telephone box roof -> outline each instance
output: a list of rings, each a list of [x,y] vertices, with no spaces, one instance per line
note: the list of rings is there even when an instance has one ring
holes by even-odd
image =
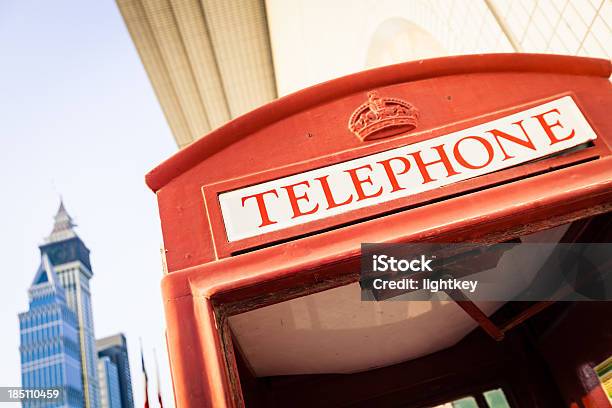
[[[153,169],[146,176],[146,183],[153,191],[157,191],[176,177],[190,169],[203,160],[253,132],[286,117],[326,102],[352,94],[390,85],[439,77],[474,73],[519,72],[546,73],[601,77],[608,78],[612,72],[612,65],[610,60],[547,54],[512,54],[483,54],[446,57],[414,61],[363,71],[316,85],[278,99],[235,119],[205,135]]]

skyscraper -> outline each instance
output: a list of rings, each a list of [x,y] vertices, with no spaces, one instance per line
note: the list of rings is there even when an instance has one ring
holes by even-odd
[[[100,391],[100,404],[101,408],[122,408],[120,387],[117,366],[108,356],[100,356],[98,362],[98,371]]]
[[[75,347],[79,354],[83,402],[80,406],[88,408],[99,408],[97,361],[89,284],[92,274],[89,254],[89,250],[74,231],[75,224],[70,216],[66,211],[62,201],[55,217],[55,222],[51,233],[40,247],[44,270],[53,270],[57,280],[53,287],[62,286],[66,305],[72,312],[70,319],[72,329],[76,326]],[[41,386],[41,378],[35,378],[29,384],[33,386]],[[30,291],[36,288],[34,284]],[[34,341],[42,341],[41,338]]]
[[[99,359],[109,358],[112,363],[116,366],[120,392],[121,408],[132,408],[134,407],[132,386],[127,347],[127,342],[125,336],[121,333],[114,335],[99,339],[96,342]]]
[[[60,283],[48,256],[43,254],[41,263],[29,290],[29,311],[19,314],[21,347],[22,387],[27,388],[61,388],[61,399],[47,406],[73,408],[84,406],[84,397],[81,370],[77,315],[67,306],[65,292]],[[25,408],[40,406],[40,402],[26,402],[22,403]]]

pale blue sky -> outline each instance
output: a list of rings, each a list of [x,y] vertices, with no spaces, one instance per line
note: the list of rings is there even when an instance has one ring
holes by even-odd
[[[0,0],[0,174],[3,181],[0,190],[0,253],[2,257],[2,278],[0,282],[0,386],[20,385],[18,313],[27,310],[27,291],[39,262],[38,245],[50,231],[61,193],[66,207],[79,226],[76,230],[91,250],[94,275],[92,282],[94,322],[97,338],[123,331],[128,337],[136,405],[142,406],[143,385],[139,361],[138,338],[143,338],[150,379],[154,382],[153,347],[157,348],[162,367],[163,387],[167,406],[173,406],[163,335],[164,321],[160,291],[161,265],[159,251],[161,239],[155,196],[144,184],[144,174],[177,150],[142,65],[115,3],[110,0],[68,1]]]

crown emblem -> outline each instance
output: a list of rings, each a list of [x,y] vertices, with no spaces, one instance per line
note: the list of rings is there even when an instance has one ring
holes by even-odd
[[[363,141],[368,140],[372,140],[386,137],[415,129],[418,121],[419,113],[417,109],[411,104],[398,98],[392,98],[380,97],[377,91],[370,91],[368,94],[368,101],[359,106],[351,115],[348,124],[349,130]]]

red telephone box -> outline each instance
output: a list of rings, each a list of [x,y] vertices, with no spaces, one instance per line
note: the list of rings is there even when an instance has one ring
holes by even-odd
[[[470,395],[478,406],[487,407],[483,391],[502,388],[511,407],[607,407],[608,399],[591,368],[612,355],[611,308],[609,302],[492,304],[454,298],[449,302],[361,302],[357,285],[361,242],[504,242],[533,235],[560,242],[600,239],[612,226],[608,212],[612,209],[612,94],[610,61],[552,55],[500,54],[451,57],[411,62],[362,72],[315,86],[280,99],[236,119],[198,140],[150,172],[146,182],[158,197],[168,272],[162,283],[167,325],[167,340],[177,407],[393,406],[418,407],[433,406]]]

